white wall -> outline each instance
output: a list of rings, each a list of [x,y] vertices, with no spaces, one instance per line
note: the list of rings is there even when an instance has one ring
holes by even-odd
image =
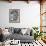
[[[0,2],[0,26],[4,26],[3,27],[7,26],[10,27],[8,26],[17,27],[30,27],[31,28],[33,26],[40,26],[40,4],[39,3],[34,1],[35,2],[31,2],[28,4],[25,2],[16,2],[18,1],[10,3],[6,2]],[[9,9],[20,9],[20,23],[9,23]]]

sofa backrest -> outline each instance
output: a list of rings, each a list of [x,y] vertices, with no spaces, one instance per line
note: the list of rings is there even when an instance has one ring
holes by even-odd
[[[18,33],[19,35],[19,33],[23,35],[30,35],[31,37],[32,33],[32,30],[29,28],[19,28],[9,27],[8,31],[12,34]]]

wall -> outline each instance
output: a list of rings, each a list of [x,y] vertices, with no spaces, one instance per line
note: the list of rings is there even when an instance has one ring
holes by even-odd
[[[1,2],[0,0],[0,26],[6,27],[5,26],[9,27],[13,26],[11,27],[30,27],[31,28],[33,26],[40,26],[40,5],[37,1],[33,2],[32,1],[28,4],[25,2],[24,1],[22,2],[18,1],[20,2],[15,1],[17,2],[7,3],[9,2]],[[20,9],[20,23],[9,23],[9,9]]]

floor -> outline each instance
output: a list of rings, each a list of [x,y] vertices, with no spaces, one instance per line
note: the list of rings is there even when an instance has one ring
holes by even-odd
[[[46,46],[45,42],[44,44],[42,40],[40,40],[36,41],[38,40],[34,41],[33,43],[29,43],[21,44],[23,46]]]
[[[5,46],[46,46],[46,44],[41,40],[36,41],[38,40],[34,41],[33,43],[20,43],[15,45],[11,45],[7,43],[6,42]],[[7,42],[8,42],[8,41],[7,40]]]

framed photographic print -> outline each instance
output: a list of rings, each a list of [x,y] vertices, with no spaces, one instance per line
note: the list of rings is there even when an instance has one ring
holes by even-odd
[[[20,23],[20,9],[9,9],[9,23]]]

